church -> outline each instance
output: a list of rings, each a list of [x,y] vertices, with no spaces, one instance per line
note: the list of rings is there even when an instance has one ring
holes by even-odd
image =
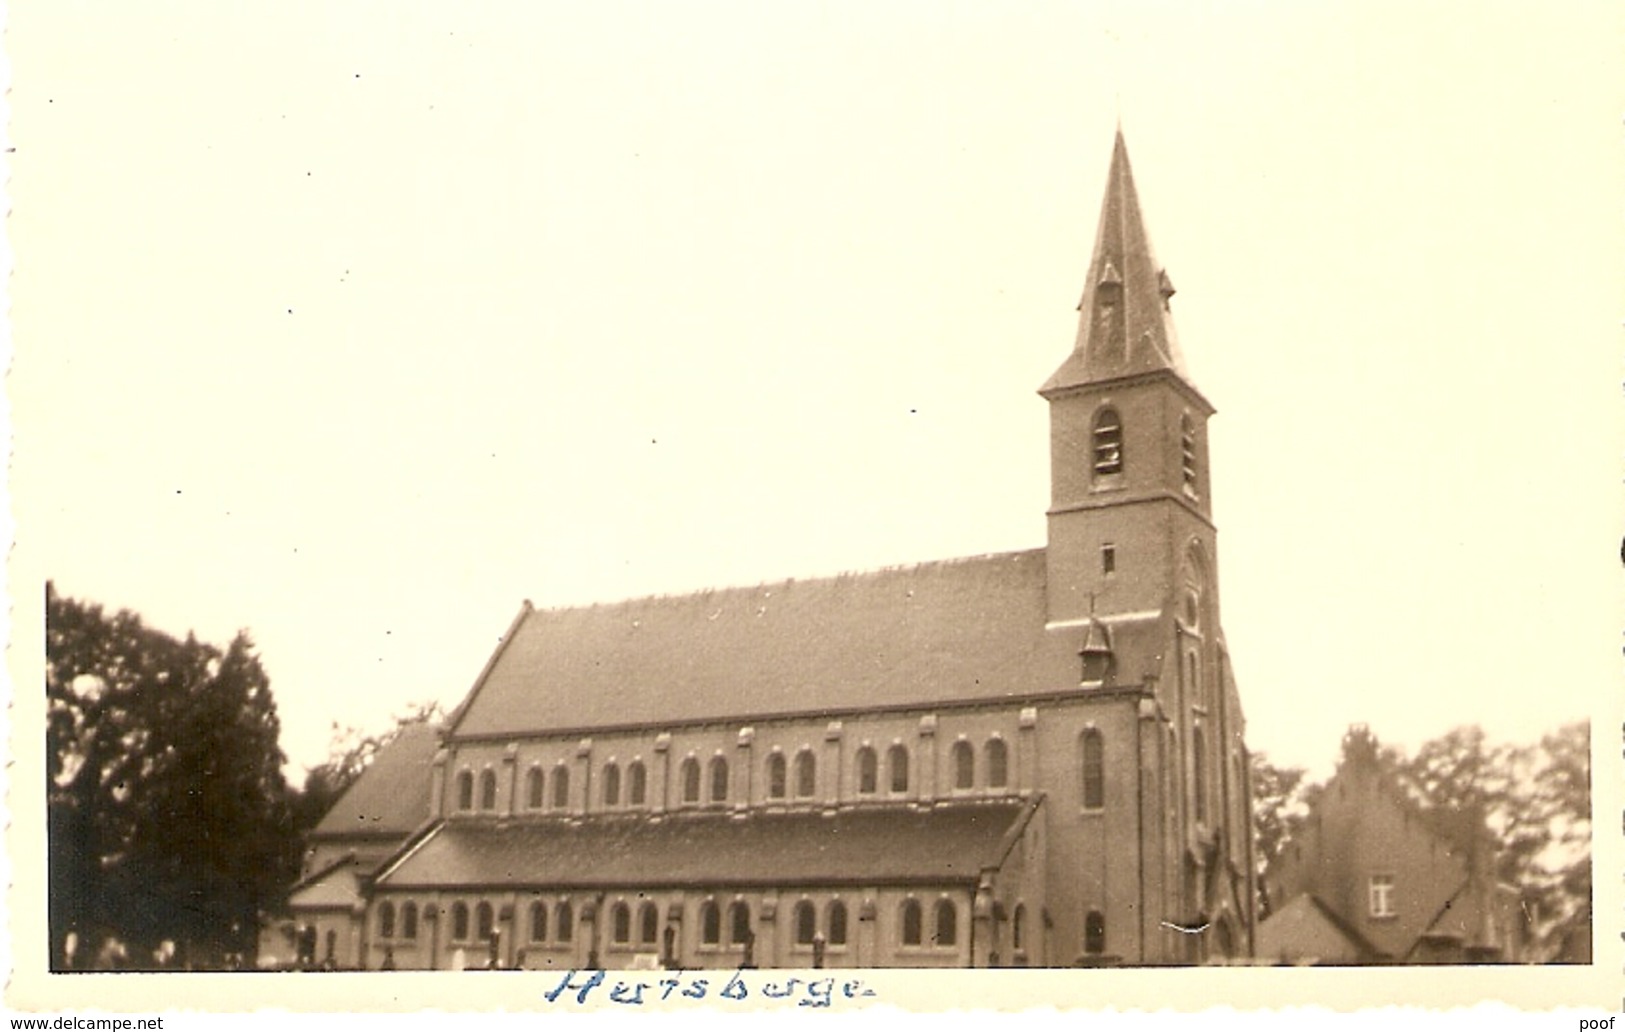
[[[430,743],[410,742],[416,761],[376,763],[338,804],[335,826],[396,828],[393,847],[316,866],[289,898],[295,921],[303,899],[325,901],[344,966],[368,968],[941,967],[1180,965],[1244,961],[1253,954],[1255,882],[1243,716],[1221,627],[1206,426],[1214,410],[1185,371],[1171,316],[1172,282],[1150,248],[1121,132],[1117,134],[1074,346],[1038,393],[1050,408],[1051,490],[1044,547],[846,575],[554,610],[523,606],[469,693]]]

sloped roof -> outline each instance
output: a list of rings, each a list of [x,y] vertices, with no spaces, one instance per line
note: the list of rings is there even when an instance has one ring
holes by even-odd
[[[937,704],[1077,689],[1082,628],[1046,633],[1045,552],[1031,550],[840,576],[558,610],[524,611],[462,708],[452,731],[457,737],[617,727]],[[1146,671],[1128,668],[1119,654],[1123,682]]]
[[[369,765],[316,826],[312,837],[375,836],[407,836],[430,817],[431,774],[430,765],[438,746],[438,728],[428,724],[414,724],[403,727],[394,739],[378,751]]]
[[[1259,925],[1257,937],[1259,957],[1291,962],[1308,961],[1323,963],[1370,963],[1382,955],[1358,929],[1344,919],[1316,895],[1303,892],[1280,906]]]
[[[289,910],[332,909],[350,909],[361,901],[360,872],[355,856],[349,855],[338,860],[295,885],[289,894],[288,905]]]
[[[657,822],[643,816],[604,816],[585,821],[547,819],[510,822],[452,820],[443,824],[379,875],[379,888],[479,887],[484,888],[647,888],[678,885],[725,886],[804,884],[937,884],[975,881],[982,868],[1000,866],[1007,851],[1006,837],[1038,804],[1002,801],[955,804],[922,811],[904,808],[858,809],[829,814],[810,811],[774,813],[674,813]]]

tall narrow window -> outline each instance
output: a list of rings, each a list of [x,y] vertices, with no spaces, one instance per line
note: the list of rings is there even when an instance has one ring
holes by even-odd
[[[1193,787],[1195,816],[1198,821],[1205,821],[1207,817],[1207,788],[1205,740],[1203,730],[1199,725],[1193,729],[1192,739]]]
[[[566,901],[561,901],[556,905],[554,913],[554,935],[556,942],[567,943],[572,939],[574,926],[573,909],[570,903]]]
[[[1372,918],[1387,918],[1395,916],[1396,912],[1394,897],[1395,878],[1390,874],[1379,874],[1370,876],[1369,887],[1369,913]]]
[[[878,760],[875,752],[872,748],[865,746],[858,751],[857,758],[857,792],[862,795],[871,795],[877,791],[878,779]]]
[[[700,800],[701,775],[699,763],[694,757],[687,757],[681,766],[682,802],[689,804],[697,804]]]
[[[710,762],[710,802],[723,802],[727,800],[729,788],[729,768],[725,758],[719,756],[713,758]]]
[[[848,933],[847,921],[848,915],[845,903],[840,900],[835,900],[829,905],[827,921],[827,937],[828,945],[835,947],[843,946],[847,943]]]
[[[565,809],[569,807],[570,781],[568,768],[561,764],[554,769],[552,777],[552,806],[556,809]]]
[[[611,807],[618,806],[620,802],[621,784],[621,773],[619,767],[613,763],[605,765],[603,773],[603,796],[605,807]]]
[[[462,902],[458,902],[453,905],[452,912],[452,940],[457,941],[466,941],[469,936],[469,911],[467,905]]]
[[[942,899],[937,902],[935,909],[936,932],[934,941],[937,946],[953,946],[957,944],[957,909],[953,901],[948,899]]]
[[[534,901],[529,907],[529,936],[531,942],[536,943],[545,941],[547,934],[547,909],[546,904],[540,901]]]
[[[459,810],[472,810],[474,805],[474,780],[471,771],[464,770],[459,773],[457,780],[457,797]]]
[[[787,788],[786,762],[783,755],[775,752],[768,757],[768,798],[773,799],[782,799],[786,796]]]
[[[714,901],[708,900],[701,905],[701,944],[713,946],[719,945],[721,940],[721,920],[720,909]]]
[[[658,910],[653,903],[646,902],[640,907],[639,918],[639,940],[641,946],[652,946],[656,944],[658,939]]]
[[[495,773],[490,770],[486,770],[481,773],[480,786],[480,804],[482,810],[494,810],[497,805],[497,782]]]
[[[395,924],[396,912],[393,903],[386,901],[381,903],[378,909],[378,934],[380,938],[389,939],[395,937]]]
[[[816,762],[813,752],[809,749],[805,749],[796,754],[795,773],[796,795],[800,798],[809,798],[816,794]]]
[[[1101,567],[1103,575],[1110,575],[1116,572],[1116,549],[1114,544],[1109,543],[1101,545]]]
[[[894,793],[904,793],[908,791],[909,785],[909,755],[907,750],[902,744],[894,744],[888,751],[888,763],[890,790]]]
[[[1013,912],[1011,926],[1011,940],[1013,949],[1018,951],[1024,949],[1025,919],[1025,905],[1018,903]]]
[[[494,935],[494,914],[492,906],[489,902],[482,901],[477,905],[476,914],[477,942],[490,942]]]
[[[816,935],[816,912],[811,902],[803,900],[797,903],[794,912],[793,924],[795,931],[795,940],[797,944],[810,946],[813,942]]]
[[[748,905],[743,900],[736,900],[731,904],[729,909],[730,941],[733,945],[743,946],[753,938],[750,910]]]
[[[969,743],[961,740],[954,743],[952,756],[954,775],[954,788],[961,790],[973,788],[975,780],[975,765],[974,752]]]
[[[1104,771],[1104,738],[1098,730],[1090,729],[1084,732],[1081,743],[1082,761],[1082,806],[1087,809],[1101,809],[1104,805],[1105,786]]]
[[[1097,910],[1088,912],[1085,922],[1084,943],[1084,950],[1086,954],[1096,955],[1104,953],[1106,946],[1106,926],[1104,914]]]
[[[418,932],[418,920],[419,912],[416,902],[407,902],[402,909],[401,916],[401,937],[409,941],[416,940]]]
[[[1002,738],[995,737],[989,740],[985,748],[986,754],[987,783],[990,788],[1005,788],[1008,783],[1008,752],[1006,744]]]
[[[612,911],[612,941],[617,944],[629,944],[631,940],[631,912],[629,906],[623,902],[617,902]]]
[[[527,806],[532,809],[539,809],[543,806],[544,798],[544,772],[538,767],[532,767],[527,774]]]
[[[640,762],[633,762],[628,769],[628,804],[634,806],[640,806],[645,805],[647,792],[647,774],[645,766]]]
[[[1122,473],[1123,464],[1123,438],[1121,421],[1116,410],[1108,407],[1101,410],[1096,416],[1092,436],[1094,473],[1098,476]]]
[[[1189,415],[1181,415],[1181,443],[1183,484],[1187,492],[1193,495],[1198,491],[1198,476],[1195,427]]]
[[[922,909],[918,900],[908,899],[902,904],[900,917],[901,929],[901,943],[906,946],[920,946],[922,942]]]

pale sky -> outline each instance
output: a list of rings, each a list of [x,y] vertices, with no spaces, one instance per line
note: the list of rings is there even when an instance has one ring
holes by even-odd
[[[411,700],[460,700],[517,610],[824,574],[1043,545],[1047,490],[1047,407],[1034,391],[1069,352],[1115,124],[1121,118],[1155,249],[1179,289],[1173,313],[1196,385],[1218,406],[1211,441],[1223,619],[1255,750],[1324,772],[1350,722],[1408,748],[1461,722],[1519,741],[1615,704],[1620,656],[1621,218],[1624,6],[1607,2],[945,3],[941,2],[55,3],[13,8],[14,503],[19,541],[11,572],[20,639],[36,636],[41,582],[221,644],[247,627],[271,676],[291,761],[320,762],[334,721],[377,729]]]

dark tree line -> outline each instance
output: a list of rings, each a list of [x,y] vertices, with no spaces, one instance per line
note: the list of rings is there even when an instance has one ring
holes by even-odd
[[[1544,960],[1558,952],[1567,936],[1589,924],[1592,895],[1590,753],[1589,724],[1579,721],[1559,728],[1532,743],[1489,743],[1478,726],[1462,726],[1426,743],[1412,756],[1351,731],[1344,748],[1372,748],[1386,777],[1419,808],[1445,816],[1482,823],[1496,845],[1496,876],[1519,891],[1532,946],[1532,959]],[[1253,765],[1254,818],[1261,872],[1284,849],[1307,819],[1324,785],[1307,781],[1302,769],[1274,767],[1262,754],[1255,754]],[[1261,917],[1281,901],[1260,900]]]
[[[145,626],[137,615],[63,597],[48,583],[46,633],[48,865],[48,920],[53,968],[182,966],[204,968],[229,967],[252,960],[260,915],[296,875],[301,848],[293,795],[283,779],[277,714],[266,674],[245,632],[222,649],[188,635],[184,641]]]

